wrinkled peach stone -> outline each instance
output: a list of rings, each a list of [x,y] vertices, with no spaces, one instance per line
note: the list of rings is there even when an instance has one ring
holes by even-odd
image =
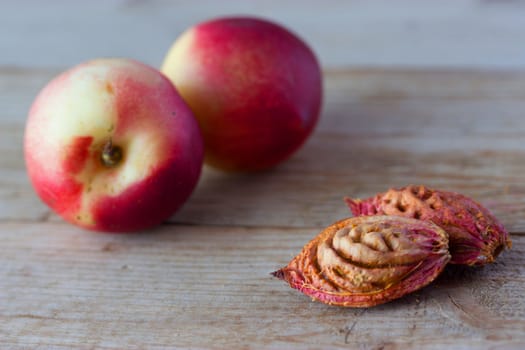
[[[351,307],[368,307],[388,302],[424,287],[437,277],[450,259],[447,234],[439,227],[429,222],[409,218],[386,216],[364,216],[346,219],[335,223],[327,228],[305,246],[300,254],[293,259],[287,266],[273,273],[273,275],[288,282],[290,286],[315,299],[327,304]]]
[[[493,262],[501,251],[511,247],[511,241],[508,233],[503,226],[488,210],[475,201],[458,193],[435,190],[422,186],[411,185],[400,189],[392,189],[363,200],[346,198],[347,203],[354,216],[369,215],[393,215],[414,218],[433,222],[444,229],[449,235],[449,246],[452,257],[451,264],[482,265]]]

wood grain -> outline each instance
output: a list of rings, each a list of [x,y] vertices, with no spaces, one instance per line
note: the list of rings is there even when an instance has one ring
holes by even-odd
[[[159,228],[135,235],[108,235],[85,232],[62,222],[41,203],[32,191],[24,168],[22,143],[25,118],[31,101],[44,83],[58,73],[57,69],[14,69],[0,68],[0,197],[0,232],[2,240],[0,259],[0,346],[9,349],[89,349],[242,348],[265,349],[298,348],[418,349],[523,348],[525,344],[525,305],[521,294],[525,285],[525,180],[525,122],[525,73],[517,71],[374,69],[328,70],[325,75],[325,100],[322,118],[312,138],[289,161],[269,172],[247,175],[225,174],[206,168],[196,191],[180,212]],[[341,198],[346,195],[361,197],[408,183],[422,183],[467,194],[487,205],[512,233],[513,249],[502,254],[496,264],[480,269],[450,267],[432,286],[389,304],[364,310],[334,308],[313,302],[269,275],[299,252],[302,246],[325,226],[349,214]]]
[[[497,263],[482,269],[449,268],[437,281],[427,288],[392,303],[369,309],[344,309],[315,303],[268,274],[284,264],[317,232],[317,228],[255,228],[167,225],[146,234],[129,236],[90,234],[61,223],[40,224],[1,224],[3,253],[0,267],[3,283],[0,293],[0,338],[4,347],[14,349],[35,348],[58,349],[71,346],[81,349],[159,349],[168,347],[227,348],[386,348],[390,349],[419,348],[437,349],[447,345],[456,348],[525,347],[525,307],[521,293],[524,282],[525,237],[515,237],[513,249],[501,255]]]
[[[514,232],[525,232],[524,204],[525,184],[523,180],[525,152],[525,126],[522,112],[525,108],[525,73],[512,72],[390,70],[345,70],[326,73],[324,110],[316,132],[300,151],[280,167],[265,173],[253,175],[234,175],[222,173],[206,168],[196,191],[184,208],[169,221],[176,223],[218,225],[293,227],[323,226],[349,214],[341,198],[346,195],[365,197],[393,186],[422,183],[439,188],[464,192],[486,205]],[[57,220],[32,194],[24,170],[22,147],[23,125],[31,100],[44,83],[57,74],[57,70],[4,70],[0,86],[7,112],[1,115],[0,166],[3,170],[0,174],[0,221],[27,220]]]

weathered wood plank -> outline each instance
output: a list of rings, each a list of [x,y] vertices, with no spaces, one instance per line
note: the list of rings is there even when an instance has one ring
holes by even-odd
[[[348,215],[341,198],[346,195],[369,196],[393,186],[401,186],[411,183],[421,183],[449,190],[461,191],[487,205],[514,232],[525,232],[525,183],[522,176],[525,171],[525,125],[522,112],[525,108],[525,74],[519,73],[463,71],[371,70],[348,70],[326,73],[326,100],[322,118],[314,135],[298,153],[287,162],[273,171],[254,175],[230,175],[206,169],[196,191],[188,203],[169,221],[189,224],[294,227],[322,226]],[[0,166],[3,170],[0,174],[0,221],[56,219],[33,195],[24,171],[22,144],[25,116],[34,95],[57,70],[22,70],[2,69],[0,73],[0,91],[6,110],[0,114]]]
[[[368,196],[392,186],[403,186],[410,183],[421,183],[449,190],[460,191],[477,199],[494,211],[512,231],[525,231],[524,171],[525,145],[525,126],[523,122],[525,75],[507,73],[394,71],[358,71],[327,73],[325,109],[317,131],[306,145],[291,160],[272,172],[257,175],[237,176],[207,171],[191,200],[174,219],[179,222],[193,223],[292,226],[307,226],[322,225],[348,215],[340,199],[345,195]]]
[[[336,308],[313,302],[270,276],[270,272],[286,264],[317,232],[319,228],[287,229],[192,226],[164,226],[144,235],[108,235],[87,233],[62,223],[32,224],[0,224],[2,235],[0,306],[0,337],[3,347],[12,349],[43,348],[159,349],[171,346],[201,348],[241,347],[246,348],[341,348],[438,349],[448,345],[457,348],[517,348],[525,346],[525,305],[522,294],[525,278],[525,236],[515,236],[513,249],[503,253],[495,264],[480,269],[450,268],[434,283],[421,291],[389,304],[365,310]]]

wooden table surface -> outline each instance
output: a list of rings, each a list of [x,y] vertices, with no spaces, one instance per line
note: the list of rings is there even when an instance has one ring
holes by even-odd
[[[0,60],[0,349],[154,349],[177,348],[219,349],[223,348],[272,349],[292,348],[423,349],[461,348],[514,349],[525,348],[525,116],[525,69],[511,60],[478,61],[473,67],[435,64],[422,58],[419,64],[363,67],[357,59],[347,66],[337,62],[344,60],[335,48],[321,54],[325,63],[325,100],[321,120],[312,137],[290,160],[270,172],[247,175],[230,175],[206,168],[195,192],[182,209],[160,227],[130,236],[90,233],[64,223],[39,201],[28,182],[23,157],[22,142],[26,113],[36,93],[46,82],[68,66],[75,57],[56,57],[56,64],[51,64],[53,53],[43,52],[43,64],[12,63],[13,52]],[[493,265],[482,268],[449,267],[432,285],[399,300],[369,309],[343,309],[314,302],[268,274],[285,264],[324,227],[349,215],[342,198],[347,195],[366,197],[388,188],[414,183],[461,192],[487,205],[511,233],[513,248],[503,253]],[[290,16],[290,25],[307,30],[310,22]],[[126,22],[118,5],[108,9],[117,21]],[[161,13],[163,6],[175,6],[152,2],[152,12]],[[163,54],[162,50],[144,60],[154,64]],[[35,8],[30,16],[43,22]],[[94,53],[100,48],[94,40],[92,45]],[[5,32],[0,38],[9,47]]]

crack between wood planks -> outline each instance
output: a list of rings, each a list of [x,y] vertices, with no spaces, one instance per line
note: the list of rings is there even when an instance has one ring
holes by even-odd
[[[474,317],[468,312],[448,293],[447,294],[447,295],[452,304],[459,310],[464,314],[470,318],[470,319],[474,319]]]
[[[356,316],[355,319],[348,330],[345,335],[345,344],[350,344],[349,339],[349,338],[357,324],[363,314],[365,313],[366,309],[363,309],[359,311]]]
[[[282,230],[304,230],[319,231],[326,227],[321,225],[315,226],[313,225],[297,226],[267,225],[247,224],[232,224],[210,223],[201,223],[180,221],[176,222],[167,221],[158,226],[174,227],[181,226],[181,227],[186,226],[190,227],[194,226],[207,227],[228,228],[249,229],[259,229]],[[16,223],[27,224],[44,223],[61,224],[70,225],[61,219],[52,219],[56,215],[51,211],[46,211],[45,213],[36,218],[24,219],[18,219],[10,218],[0,219],[0,224],[5,224]],[[525,236],[525,231],[513,231],[508,233],[512,236]]]
[[[26,318],[33,319],[44,320],[57,319],[53,316],[44,316],[32,314],[14,314],[12,315],[0,315],[0,317],[13,318]]]
[[[177,222],[169,222],[169,221],[162,224],[164,226],[192,226],[209,227],[228,228],[251,229],[261,229],[284,230],[315,230],[320,231],[326,227],[321,225],[317,226],[308,225],[302,226],[293,226],[271,225],[263,225],[244,223],[246,224],[231,224],[211,223],[207,223],[185,222],[181,221]]]

